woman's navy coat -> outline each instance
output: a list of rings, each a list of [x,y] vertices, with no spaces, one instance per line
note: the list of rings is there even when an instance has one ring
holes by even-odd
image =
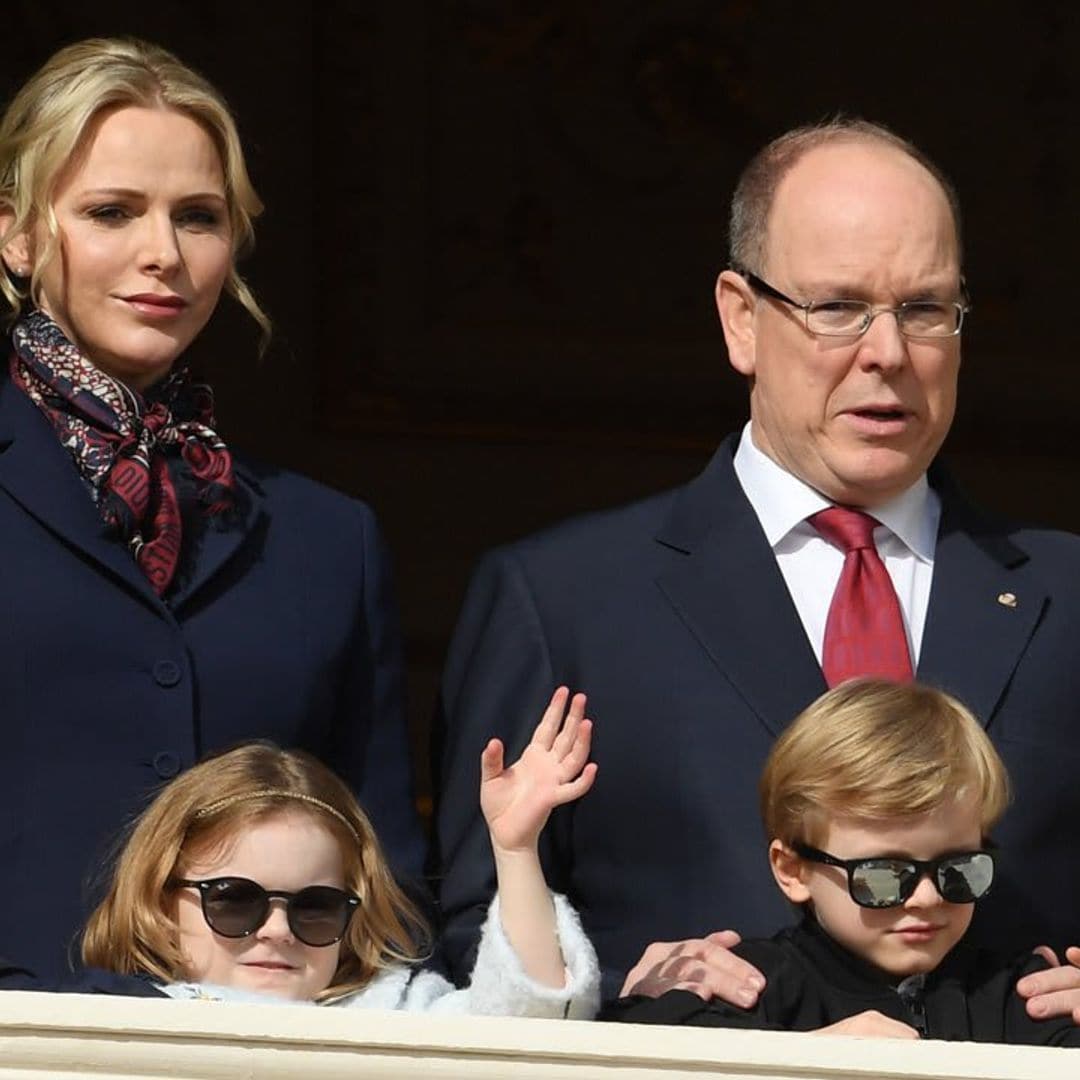
[[[226,531],[205,530],[190,572],[167,605],[156,596],[125,547],[109,537],[82,481],[46,419],[4,375],[0,382],[0,952],[48,979],[67,969],[72,941],[90,905],[110,842],[161,785],[209,751],[258,737],[313,751],[357,790],[397,868],[407,874],[419,872],[422,844],[411,801],[411,783],[402,715],[398,634],[385,557],[373,515],[366,506],[293,474],[236,464],[237,482],[247,499],[242,521]]]

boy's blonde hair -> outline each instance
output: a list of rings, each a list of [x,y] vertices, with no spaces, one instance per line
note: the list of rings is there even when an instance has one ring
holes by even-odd
[[[992,743],[970,711],[949,694],[922,684],[860,679],[846,682],[823,695],[802,712],[776,742],[767,760],[759,784],[761,812],[768,836],[787,844],[820,842],[828,817],[840,815],[871,819],[901,818],[929,812],[951,800],[975,797],[984,836],[1003,814],[1009,798],[1007,772]]]
[[[207,132],[217,148],[222,166],[234,257],[225,286],[262,328],[264,345],[270,334],[270,322],[236,269],[235,258],[253,243],[253,220],[262,212],[262,204],[251,183],[234,119],[221,95],[207,80],[160,47],[134,39],[91,38],[60,49],[23,85],[0,120],[0,206],[15,214],[12,224],[0,238],[1,249],[15,236],[43,223],[48,241],[36,261],[28,286],[0,271],[0,290],[17,317],[28,298],[38,303],[42,268],[58,254],[59,232],[51,201],[63,172],[83,148],[92,123],[102,110],[125,106],[172,109],[191,118]]]
[[[426,945],[428,932],[423,919],[392,878],[371,824],[349,789],[331,770],[306,753],[263,742],[246,744],[207,759],[171,781],[134,823],[116,862],[107,896],[91,915],[83,935],[82,958],[86,964],[125,974],[147,974],[166,982],[186,978],[170,879],[187,877],[187,866],[228,849],[242,828],[285,813],[311,815],[337,838],[342,855],[345,887],[362,899],[341,942],[340,962],[331,983],[316,999],[336,997],[364,987],[378,972],[397,962],[415,960]]]

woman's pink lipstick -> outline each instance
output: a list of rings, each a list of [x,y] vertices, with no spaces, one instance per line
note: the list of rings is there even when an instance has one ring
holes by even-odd
[[[181,313],[187,304],[180,296],[147,293],[124,296],[123,300],[139,313],[154,318],[171,318]]]

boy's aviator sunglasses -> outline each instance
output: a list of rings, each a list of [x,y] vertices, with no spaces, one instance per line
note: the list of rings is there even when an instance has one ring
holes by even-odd
[[[923,876],[928,876],[944,900],[950,903],[971,903],[985,895],[989,891],[994,875],[994,856],[985,850],[952,854],[925,861],[889,856],[841,859],[812,846],[795,841],[791,848],[801,856],[811,861],[843,868],[847,875],[849,893],[856,904],[868,908],[888,908],[902,905],[912,896]]]
[[[284,899],[288,925],[296,939],[307,945],[317,947],[329,946],[341,940],[352,916],[361,901],[357,896],[334,887],[315,885],[293,892],[266,889],[254,881],[240,877],[221,877],[207,880],[172,879],[169,884],[176,888],[194,888],[199,890],[203,915],[208,926],[216,933],[227,938],[241,938],[251,935],[265,923],[270,913],[271,899]]]

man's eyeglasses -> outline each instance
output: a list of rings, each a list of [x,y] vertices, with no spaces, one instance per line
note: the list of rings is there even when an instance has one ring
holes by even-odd
[[[962,302],[946,302],[927,299],[905,302],[894,308],[876,308],[868,302],[849,299],[834,299],[801,303],[789,297],[753,273],[737,269],[754,290],[803,312],[806,328],[813,335],[832,337],[858,337],[865,333],[878,315],[890,313],[895,315],[899,332],[909,338],[944,338],[959,335],[965,315],[972,309],[966,299]]]
[[[985,850],[947,855],[934,860],[925,861],[889,856],[848,859],[841,859],[812,846],[797,842],[792,845],[794,852],[811,861],[843,868],[847,875],[849,893],[856,904],[868,908],[888,908],[902,905],[911,897],[924,876],[929,877],[944,900],[951,903],[971,903],[987,894],[993,881],[995,864],[993,855]]]
[[[285,899],[286,918],[292,934],[304,944],[317,947],[328,946],[341,940],[352,916],[361,901],[355,895],[330,886],[310,886],[295,892],[265,889],[254,881],[240,877],[222,877],[206,880],[173,879],[169,884],[175,887],[199,889],[203,916],[207,924],[215,933],[228,938],[240,938],[248,936],[260,928],[269,917],[271,898]]]

